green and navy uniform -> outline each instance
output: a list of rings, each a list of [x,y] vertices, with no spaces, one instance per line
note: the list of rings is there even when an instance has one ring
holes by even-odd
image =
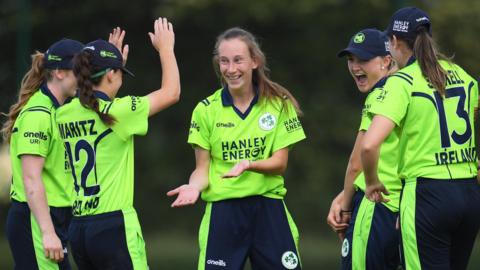
[[[247,257],[249,257],[253,267],[260,269],[301,269],[300,260],[297,247],[299,234],[296,227],[283,201],[286,191],[284,180],[281,175],[270,175],[247,171],[237,177],[223,180],[221,176],[226,173],[238,162],[242,160],[254,161],[268,159],[275,152],[284,148],[289,148],[306,137],[291,101],[287,100],[285,107],[279,98],[269,101],[256,95],[247,110],[243,113],[236,108],[228,88],[218,90],[212,95],[200,102],[193,111],[188,144],[210,151],[209,185],[202,193],[202,198],[207,204],[199,233],[200,253],[198,269],[216,269],[221,266],[230,269],[242,269]]]
[[[353,208],[352,218],[346,232],[344,241],[342,245],[342,269],[368,269],[372,270],[377,269],[397,269],[400,263],[398,231],[396,229],[396,221],[398,216],[400,196],[402,185],[397,173],[399,134],[396,128],[385,140],[381,146],[379,157],[378,172],[379,178],[391,194],[386,196],[390,201],[380,204],[376,204],[367,199],[364,195],[366,186],[365,179],[363,172],[358,175],[354,181],[354,185],[356,192],[353,199]],[[386,77],[376,83],[367,97],[362,112],[361,122],[359,132],[366,132],[372,121],[372,114],[369,112],[373,102],[377,99],[382,97],[383,93],[383,87],[386,81]]]
[[[70,269],[67,253],[67,233],[71,218],[71,206],[73,195],[73,184],[66,172],[66,163],[64,147],[55,124],[55,116],[59,103],[44,83],[37,92],[32,95],[19,114],[14,124],[10,144],[10,154],[13,175],[10,195],[12,202],[7,219],[7,235],[15,263],[15,269]],[[65,259],[59,264],[45,257],[42,240],[42,234],[39,226],[27,203],[27,199],[23,182],[21,155],[31,155],[44,157],[44,164],[41,176],[45,191],[46,197],[55,231],[63,245]]]
[[[134,182],[134,135],[142,135],[146,134],[148,127],[149,102],[147,97],[128,96],[111,100],[104,92],[96,91],[94,93],[99,103],[99,110],[116,118],[115,124],[109,126],[103,123],[95,111],[82,106],[78,98],[73,99],[58,110],[56,119],[59,132],[65,144],[67,156],[69,160],[71,176],[74,187],[73,218],[69,232],[74,258],[80,269],[148,269],[144,242],[141,229],[136,212],[133,206]]]
[[[403,182],[403,187],[400,205],[400,221],[405,269],[465,269],[480,225],[480,189],[476,181],[477,169],[477,161],[474,138],[474,110],[478,105],[478,83],[458,65],[444,61],[439,62],[448,75],[446,81],[446,91],[443,97],[424,77],[417,61],[412,57],[404,68],[389,77],[384,87],[384,95],[372,104],[371,113],[385,116],[395,123],[401,130],[399,146],[399,175]]]

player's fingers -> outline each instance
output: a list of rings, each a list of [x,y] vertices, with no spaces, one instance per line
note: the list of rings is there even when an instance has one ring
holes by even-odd
[[[119,45],[123,44],[123,42],[126,32],[125,30],[118,30],[120,31],[118,41]]]
[[[165,18],[162,18],[162,24],[163,30],[168,31],[168,23],[167,18],[163,17]]]
[[[179,193],[180,189],[180,187],[176,188],[167,192],[167,196],[173,196]]]
[[[54,260],[58,262],[59,260],[60,262],[60,250],[56,249],[54,253],[54,257],[55,259]]]
[[[333,211],[334,216],[335,220],[337,223],[341,222],[342,218],[341,220],[341,212],[339,211]]]
[[[169,31],[173,32],[173,26],[171,22],[168,22],[168,27]]]
[[[124,61],[125,63],[128,58],[129,50],[129,46],[127,43],[123,48],[122,56]]]

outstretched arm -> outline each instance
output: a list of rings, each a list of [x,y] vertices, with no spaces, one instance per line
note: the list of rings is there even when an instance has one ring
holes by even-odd
[[[189,205],[193,205],[198,199],[200,192],[204,190],[208,185],[208,177],[210,161],[210,153],[209,151],[199,147],[195,148],[196,167],[190,176],[189,183],[172,190],[167,193],[168,196],[173,196],[178,195],[176,199],[172,204],[171,207],[180,207]]]

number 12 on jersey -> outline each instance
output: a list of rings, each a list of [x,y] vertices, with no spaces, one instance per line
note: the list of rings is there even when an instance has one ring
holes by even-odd
[[[90,145],[88,141],[82,139],[77,142],[72,153],[72,147],[69,142],[65,142],[66,151],[68,156],[71,169],[72,175],[74,179],[74,188],[78,196],[80,186],[83,190],[84,196],[93,196],[99,193],[100,189],[100,185],[98,185],[96,177],[95,178],[95,185],[87,186],[87,181],[88,177],[91,172],[95,167],[95,152],[94,148]],[[78,178],[74,164],[75,163],[80,161],[80,157],[82,152],[86,153],[87,158],[84,166],[81,170],[80,177],[80,185],[79,187]]]

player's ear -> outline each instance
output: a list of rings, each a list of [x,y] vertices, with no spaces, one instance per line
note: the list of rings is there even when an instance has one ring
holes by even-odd
[[[112,69],[113,70],[110,70],[105,74],[106,78],[109,83],[113,82],[114,78],[114,74],[116,71]]]
[[[58,80],[62,80],[66,75],[64,70],[54,69],[56,70],[51,71],[51,76],[56,79]]]

